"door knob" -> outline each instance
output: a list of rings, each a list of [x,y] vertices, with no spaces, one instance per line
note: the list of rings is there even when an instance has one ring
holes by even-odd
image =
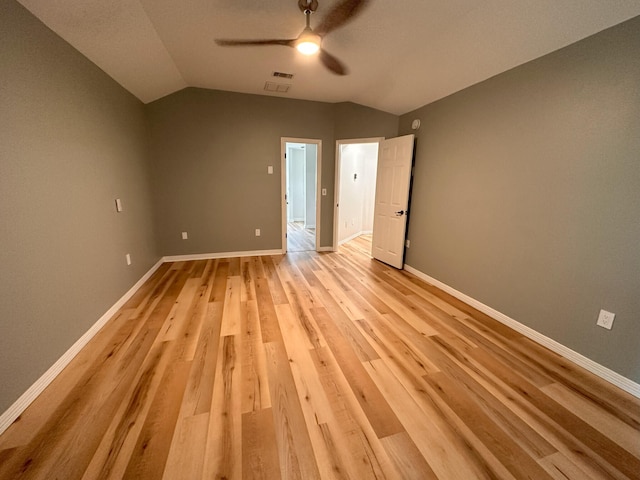
[[[401,216],[404,215],[405,212],[402,210],[395,212],[396,217],[397,216]]]

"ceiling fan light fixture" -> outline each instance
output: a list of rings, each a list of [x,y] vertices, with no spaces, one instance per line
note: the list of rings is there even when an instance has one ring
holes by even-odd
[[[296,41],[295,48],[301,53],[305,55],[312,55],[316,53],[320,50],[321,37],[313,32],[310,28],[305,28]]]

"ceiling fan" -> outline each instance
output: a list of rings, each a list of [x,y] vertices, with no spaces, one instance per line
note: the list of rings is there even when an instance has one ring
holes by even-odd
[[[322,39],[329,33],[347,23],[358,15],[362,9],[370,0],[342,0],[330,11],[316,28],[312,29],[310,25],[310,17],[318,8],[318,0],[298,0],[298,7],[306,17],[306,26],[297,38],[291,39],[256,39],[252,40],[228,39],[215,39],[216,43],[221,46],[253,46],[280,45],[295,48],[303,54],[308,55],[319,53],[319,57],[324,66],[333,73],[339,75],[346,75],[348,71],[346,66],[335,57],[321,47]]]

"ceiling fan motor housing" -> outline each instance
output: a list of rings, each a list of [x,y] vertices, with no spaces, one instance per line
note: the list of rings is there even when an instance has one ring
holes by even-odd
[[[313,13],[317,10],[318,6],[318,1],[316,0],[299,0],[298,3],[299,8],[302,12],[306,14],[309,13]]]

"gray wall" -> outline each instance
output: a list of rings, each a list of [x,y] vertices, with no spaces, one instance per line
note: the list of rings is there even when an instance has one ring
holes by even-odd
[[[162,254],[169,255],[260,250],[281,248],[281,180],[280,137],[322,139],[322,186],[328,190],[321,202],[321,246],[331,246],[333,239],[333,192],[335,165],[335,140],[356,135],[362,137],[393,136],[397,134],[399,118],[394,115],[351,104],[330,104],[281,98],[188,88],[145,106],[151,137],[153,183],[158,237]],[[190,239],[182,241],[180,231],[188,231]],[[267,175],[267,165],[274,165],[274,175]],[[261,237],[254,237],[255,228],[261,228]]]
[[[417,136],[416,164],[406,263],[637,382],[640,382],[640,65],[640,17],[400,117],[400,133],[411,133],[410,124],[415,117],[423,122]],[[617,314],[611,332],[595,325],[600,307]]]
[[[153,235],[143,105],[12,0],[0,0],[0,106],[0,264],[2,268],[0,279],[0,413],[4,411],[25,391],[133,285],[158,260]],[[114,200],[117,196],[123,200],[124,212],[115,214]],[[126,267],[125,253],[132,254],[133,265]]]
[[[371,108],[349,102],[334,104],[335,134],[336,140],[355,139],[377,137],[391,138],[398,136],[399,121],[399,117],[394,115]],[[335,151],[335,145],[331,146]]]

